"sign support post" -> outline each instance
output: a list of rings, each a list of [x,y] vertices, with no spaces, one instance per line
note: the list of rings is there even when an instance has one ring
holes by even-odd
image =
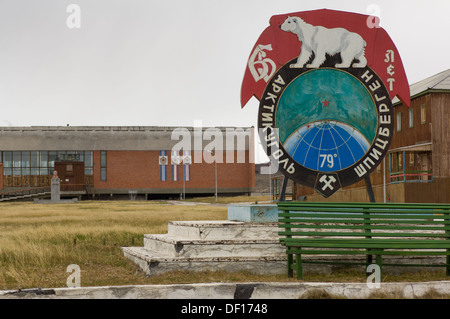
[[[370,202],[375,202],[375,199],[373,190],[372,185],[370,179],[371,178],[367,175],[365,178],[366,187],[368,194]]]
[[[284,202],[285,200],[285,196],[288,180],[289,182],[289,178],[286,176],[284,176],[282,184],[282,187],[280,193],[279,200],[280,202]]]

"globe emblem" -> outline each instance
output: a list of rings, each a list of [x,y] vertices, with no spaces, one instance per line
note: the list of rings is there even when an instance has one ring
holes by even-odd
[[[349,168],[363,158],[370,148],[377,134],[377,109],[371,94],[365,86],[351,74],[342,70],[331,68],[321,68],[305,72],[291,81],[284,91],[278,103],[276,114],[276,125],[280,141],[286,151],[294,161],[308,169],[319,172],[335,172]]]
[[[324,120],[310,123],[301,127],[288,137],[284,144],[286,150],[296,162],[310,169],[325,172],[330,172],[345,169],[361,159],[370,147],[369,141],[356,129],[344,123],[333,121]]]

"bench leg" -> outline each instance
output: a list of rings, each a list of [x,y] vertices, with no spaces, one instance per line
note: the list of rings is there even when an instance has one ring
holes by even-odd
[[[446,276],[450,276],[450,255],[447,255],[446,258]]]
[[[293,254],[287,254],[287,273],[289,278],[292,278],[293,276]]]
[[[376,264],[379,266],[380,270],[380,280],[381,282],[382,274],[382,255],[376,255]]]
[[[367,254],[366,257],[366,270],[368,266],[373,263],[373,256],[369,254]],[[371,249],[367,249],[368,253],[370,250]],[[370,275],[368,272],[367,275]]]
[[[297,279],[299,280],[303,279],[302,269],[302,265],[301,254],[296,254],[296,267]]]

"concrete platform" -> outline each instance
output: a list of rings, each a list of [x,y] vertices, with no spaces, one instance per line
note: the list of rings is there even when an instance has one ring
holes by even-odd
[[[221,257],[225,256],[242,257],[254,257],[264,255],[272,256],[275,255],[284,255],[285,251],[277,239],[237,239],[233,240],[219,239],[212,240],[200,239],[194,239],[173,237],[166,235],[154,235],[148,234],[144,236],[144,247],[150,250],[159,252],[170,257]]]
[[[168,234],[144,234],[144,247],[122,247],[125,256],[139,265],[141,269],[149,275],[154,275],[175,270],[203,271],[208,270],[247,271],[257,274],[281,274],[285,272],[286,264],[285,249],[279,244],[277,223],[248,223],[229,220],[225,221],[180,221],[168,222]]]
[[[190,271],[217,271],[222,270],[230,272],[248,271],[254,274],[259,274],[263,275],[271,274],[275,275],[284,273],[286,266],[286,256],[275,257],[271,256],[255,257],[197,257],[193,258],[187,257],[168,257],[142,247],[123,247],[122,249],[125,256],[136,263],[147,275],[152,276],[162,274],[166,272],[183,270]]]
[[[228,220],[229,220],[258,223],[277,222],[278,220],[278,209],[276,204],[232,204],[228,206]]]
[[[279,229],[276,222],[268,223],[251,223],[239,221],[221,220],[223,221],[172,221],[168,223],[168,235],[171,236],[184,238],[201,239],[234,239],[238,238],[243,239],[269,239],[267,238],[277,239]]]

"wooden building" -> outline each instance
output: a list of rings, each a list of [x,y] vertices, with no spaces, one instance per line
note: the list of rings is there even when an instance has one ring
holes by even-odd
[[[61,182],[62,195],[76,195],[90,197],[111,197],[136,195],[140,197],[172,197],[223,194],[251,194],[255,185],[255,176],[253,128],[222,127],[218,128],[133,127],[58,127],[0,127],[0,195],[17,191],[48,187],[54,170],[58,172]]]
[[[411,96],[411,104],[409,108],[401,103],[398,99],[394,99],[395,131],[388,155],[383,162],[370,176],[371,181],[377,202],[389,201],[394,202],[425,202],[450,203],[450,70],[447,70],[410,86]],[[364,180],[343,189],[327,199],[300,185],[294,183],[294,198],[306,196],[307,200],[316,201],[368,201],[367,191]]]

